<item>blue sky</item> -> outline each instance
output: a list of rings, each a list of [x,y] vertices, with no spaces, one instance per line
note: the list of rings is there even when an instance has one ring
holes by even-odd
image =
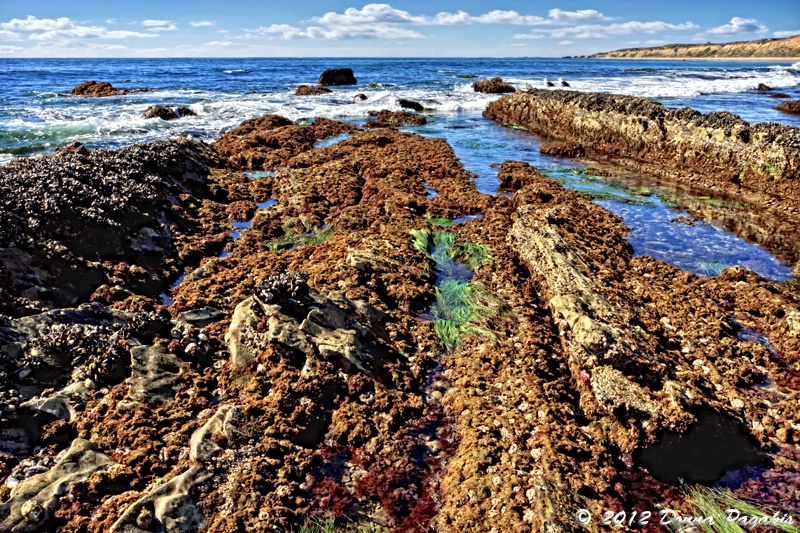
[[[138,0],[128,1],[0,0],[0,57],[108,57],[393,56],[517,56],[556,57],[587,54],[621,48],[677,43],[725,42],[800,34],[800,11],[796,0],[737,0],[717,1],[691,0],[650,1],[646,0],[528,1],[394,1],[387,3],[364,3],[337,0],[303,1]]]

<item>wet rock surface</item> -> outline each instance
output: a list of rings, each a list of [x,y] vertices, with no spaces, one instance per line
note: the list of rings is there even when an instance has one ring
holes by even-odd
[[[166,121],[177,120],[177,119],[189,116],[196,116],[196,113],[191,109],[185,106],[176,106],[172,107],[168,106],[155,105],[147,108],[143,114],[144,118],[158,118]]]
[[[295,92],[295,96],[315,96],[319,95],[332,93],[333,91],[322,85],[308,86],[310,85],[299,85]]]
[[[775,108],[786,113],[797,115],[800,115],[800,100],[790,100],[781,103]]]
[[[0,212],[11,223],[2,238],[0,334],[0,459],[0,524],[23,531],[101,532],[186,531],[296,531],[312,517],[334,517],[338,526],[374,531],[572,531],[575,511],[687,509],[675,470],[653,462],[645,450],[685,439],[714,416],[758,453],[760,476],[741,474],[736,494],[769,502],[790,501],[798,484],[800,305],[796,282],[774,283],[738,267],[703,279],[647,257],[633,257],[621,220],[580,194],[567,190],[523,162],[504,162],[498,169],[502,188],[514,195],[484,195],[445,141],[395,130],[409,114],[381,112],[364,129],[324,118],[303,126],[273,114],[246,121],[209,146],[185,140],[14,162],[0,170],[0,187],[36,186],[24,207],[4,203]],[[410,230],[442,230],[430,221],[484,215],[446,228],[461,252],[478,245],[492,258],[470,270],[470,286],[503,312],[484,321],[482,334],[466,329],[449,353],[427,316],[442,274],[432,256],[416,246]],[[86,255],[94,231],[116,241],[97,267],[102,285],[90,291],[62,284],[62,301],[33,286],[50,287]],[[152,242],[147,231],[167,237],[152,264],[141,259]],[[142,268],[141,278],[160,277],[153,292],[121,275]],[[57,240],[69,261],[54,262],[46,240]],[[314,148],[315,141],[343,133],[351,135],[328,147]],[[170,290],[169,307],[157,291]],[[169,290],[180,271],[187,276]]]
[[[800,175],[800,128],[773,123],[750,124],[727,112],[700,113],[689,108],[671,109],[647,99],[609,94],[533,90],[503,97],[488,106],[483,116],[505,123],[520,124],[549,141],[578,142],[586,149],[586,156],[617,165],[634,172],[656,176],[660,183],[685,189],[706,190],[715,195],[726,195],[754,205],[769,213],[769,218],[790,226],[800,222],[800,189],[796,186]]]
[[[477,92],[493,94],[511,93],[516,92],[516,88],[504,82],[498,77],[478,81],[472,84],[473,90]]]
[[[70,94],[79,96],[94,97],[103,97],[125,95],[134,92],[143,92],[146,90],[140,89],[135,90],[119,89],[108,82],[98,82],[91,80],[79,84],[70,90]]]

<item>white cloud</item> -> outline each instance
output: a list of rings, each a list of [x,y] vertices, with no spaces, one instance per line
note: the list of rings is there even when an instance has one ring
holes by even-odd
[[[699,28],[696,24],[689,22],[674,24],[661,21],[630,21],[622,23],[606,24],[581,24],[550,29],[534,29],[528,34],[517,34],[512,37],[518,39],[537,38],[531,36],[542,35],[548,35],[553,38],[563,38],[567,37],[584,39],[591,38],[605,38],[613,36],[628,35],[638,33],[650,34],[668,30],[687,30]]]
[[[348,26],[370,23],[389,23],[394,24],[401,23],[424,23],[426,19],[420,16],[412,16],[406,11],[400,10],[393,8],[388,4],[366,4],[362,9],[350,8],[346,9],[343,14],[333,12],[329,12],[319,17],[313,17],[313,21],[324,26],[331,27],[339,25]]]
[[[212,47],[212,48],[221,47],[229,47],[236,46],[237,44],[230,41],[208,41],[210,42],[203,43],[202,47],[203,46]]]
[[[571,45],[575,44],[575,42],[567,40],[562,41],[558,42],[558,45]]]
[[[151,19],[149,20],[145,20],[140,23],[151,31],[172,31],[177,29],[177,27],[172,21],[166,20],[155,20]]]
[[[612,20],[608,17],[607,17],[595,10],[588,9],[584,10],[580,10],[572,12],[568,11],[563,11],[557,8],[549,10],[548,14],[550,18],[556,21],[560,21],[571,22],[587,20]]]
[[[564,11],[560,9],[552,9],[548,12],[549,18],[533,15],[524,15],[512,10],[494,10],[482,15],[474,16],[461,10],[456,13],[441,12],[431,19],[427,19],[419,24],[439,24],[444,25],[467,24],[500,24],[542,26],[568,23],[585,20],[612,20],[596,10]]]
[[[2,45],[0,45],[0,55],[10,55],[15,54],[23,50],[23,48],[18,46]]]
[[[398,26],[406,24],[419,24],[425,21],[424,17],[411,16],[408,12],[395,9],[387,4],[367,4],[361,9],[349,8],[343,13],[328,12],[311,20],[316,24],[305,28],[301,28],[286,24],[275,24],[260,27],[238,37],[245,39],[254,38],[258,35],[279,36],[284,39],[339,40],[364,39],[415,39],[424,38],[423,33]]]
[[[208,27],[216,25],[216,21],[202,20],[200,21],[191,21],[190,20],[189,25],[193,27]]]
[[[729,23],[724,25],[707,30],[706,33],[711,34],[722,35],[748,34],[753,33],[765,33],[769,30],[767,27],[761,24],[755,19],[746,19],[739,17],[733,17]]]
[[[13,19],[7,22],[0,23],[0,30],[5,30],[13,32],[28,32],[28,39],[36,41],[70,40],[77,39],[120,39],[156,37],[158,34],[121,30],[111,30],[98,26],[85,26],[76,24],[68,18],[64,17],[56,19],[39,19],[33,16],[29,16],[24,19]]]
[[[16,32],[5,30],[0,30],[0,41],[21,40],[22,35]]]
[[[0,29],[29,32],[40,31],[46,31],[67,29],[75,26],[69,18],[63,17],[56,19],[39,19],[33,16],[29,16],[25,19],[13,19],[8,22],[0,23]]]
[[[776,31],[772,33],[773,37],[778,38],[784,38],[791,37],[796,35],[800,35],[800,30],[796,30],[792,31]]]

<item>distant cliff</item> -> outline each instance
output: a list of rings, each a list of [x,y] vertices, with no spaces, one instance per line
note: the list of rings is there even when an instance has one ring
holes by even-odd
[[[625,49],[595,54],[587,57],[598,58],[660,58],[683,59],[732,58],[800,58],[800,34],[792,37],[781,39],[766,39],[718,44],[671,44],[657,47]]]

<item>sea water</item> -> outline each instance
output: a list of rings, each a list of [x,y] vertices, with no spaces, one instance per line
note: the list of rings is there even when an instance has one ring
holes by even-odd
[[[467,170],[474,172],[479,191],[493,195],[497,190],[497,164],[510,159],[522,160],[558,176],[559,169],[581,169],[577,163],[541,156],[537,139],[525,132],[505,128],[481,117],[482,110],[500,96],[475,93],[470,85],[478,79],[497,76],[521,89],[527,84],[544,88],[543,78],[565,78],[572,90],[609,92],[651,98],[670,107],[690,106],[702,112],[731,111],[749,122],[774,121],[800,127],[800,118],[773,109],[782,100],[754,91],[762,83],[800,99],[800,62],[674,61],[516,58],[371,59],[226,59],[0,59],[4,82],[0,87],[0,165],[15,157],[47,154],[74,140],[93,148],[112,148],[182,135],[210,141],[249,118],[272,112],[300,122],[322,116],[357,123],[366,120],[371,109],[401,110],[397,101],[400,97],[420,102],[432,118],[429,125],[407,130],[447,139]],[[687,226],[670,222],[683,212],[658,200],[658,195],[640,203],[617,198],[596,200],[624,218],[636,254],[651,255],[701,275],[715,274],[721,267],[739,264],[775,279],[789,279],[792,270],[761,249],[710,223]],[[329,95],[297,97],[293,92],[299,84],[315,83],[322,70],[337,67],[352,67],[359,84],[335,88]],[[68,95],[69,89],[86,80],[110,81],[117,88],[150,90],[146,92],[103,98],[87,98]],[[155,105],[188,105],[197,115],[170,122],[142,118],[145,108]],[[614,182],[602,182],[597,186],[616,188]],[[327,140],[322,146],[342,140],[344,136]],[[584,187],[562,179],[567,186]],[[367,100],[353,98],[361,92]]]

